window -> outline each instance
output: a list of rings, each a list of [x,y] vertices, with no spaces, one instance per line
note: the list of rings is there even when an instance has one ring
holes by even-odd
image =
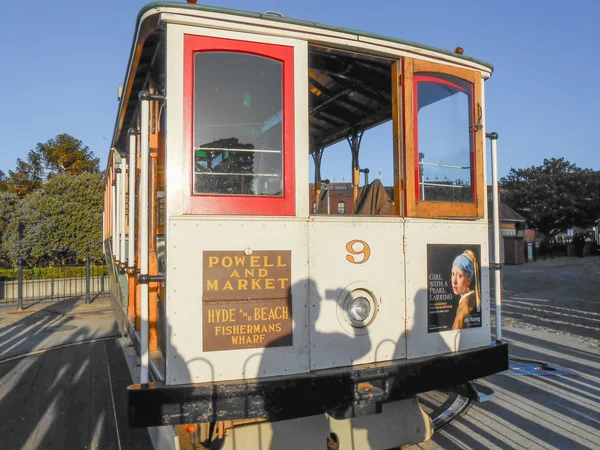
[[[313,202],[312,205],[312,213],[315,214],[316,214],[317,210],[316,212],[316,202]]]
[[[282,89],[282,62],[261,56],[235,52],[197,52],[194,57],[194,194],[253,195],[264,195],[283,196],[282,174],[283,162],[282,110],[283,106]]]
[[[337,206],[337,213],[340,214],[345,214],[345,202],[343,201],[338,201]]]
[[[481,74],[476,71],[405,58],[403,62],[403,100],[405,159],[406,215],[422,217],[483,217],[485,197],[483,191],[483,151],[482,112],[478,99],[481,88]]]
[[[473,166],[474,150],[471,127],[472,107],[472,84],[455,77],[437,74],[419,74],[414,76],[416,114],[415,151],[418,155],[418,164],[416,200],[428,201],[474,202]]]
[[[189,214],[295,215],[294,178],[294,125],[293,48],[278,45],[199,36],[185,35],[184,96],[188,99],[185,130],[190,147],[190,192],[185,211]]]

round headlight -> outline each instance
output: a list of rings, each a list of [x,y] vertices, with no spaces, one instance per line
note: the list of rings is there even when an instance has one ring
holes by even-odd
[[[351,299],[347,304],[347,310],[350,321],[352,326],[358,327],[362,327],[366,326],[372,317],[373,313],[373,306],[371,300],[363,296],[359,296]]]

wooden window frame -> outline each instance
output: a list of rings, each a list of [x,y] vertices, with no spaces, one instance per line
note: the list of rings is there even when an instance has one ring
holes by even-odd
[[[282,216],[292,216],[296,215],[295,194],[295,148],[294,57],[294,48],[280,44],[256,42],[225,38],[185,34],[184,40],[184,129],[185,157],[189,159],[189,173],[185,174],[190,180],[189,191],[184,192],[185,200],[184,214],[191,214]],[[225,51],[251,54],[279,61],[283,64],[282,82],[283,118],[283,196],[266,196],[199,194],[193,193],[194,167],[193,137],[194,121],[194,55],[199,52],[209,52],[212,51]]]
[[[471,167],[474,201],[467,203],[458,202],[424,201],[419,199],[417,187],[419,163],[415,138],[418,132],[415,101],[415,76],[421,73],[449,75],[473,84],[472,109],[474,115],[473,126],[478,120],[477,113],[478,107],[481,103],[481,85],[482,81],[480,72],[436,63],[408,58],[403,58],[403,74],[402,78],[404,133],[405,176],[406,180],[405,189],[406,209],[405,213],[407,217],[466,218],[483,218],[485,197],[484,190],[483,172],[485,168],[483,164],[484,135],[482,126],[472,132],[475,149],[474,154],[471,160]]]

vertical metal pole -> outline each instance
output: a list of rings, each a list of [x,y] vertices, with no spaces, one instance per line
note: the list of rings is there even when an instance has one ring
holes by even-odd
[[[493,198],[493,202],[494,218],[493,222],[494,238],[494,264],[495,286],[495,305],[496,327],[496,339],[499,343],[502,339],[501,318],[501,307],[502,303],[501,294],[501,280],[500,241],[499,204],[498,179],[498,170],[497,145],[498,133],[489,133],[485,135],[491,140],[491,158]]]
[[[116,237],[117,239],[116,230],[116,211],[117,213],[116,202],[117,197],[116,193],[117,185],[117,181],[116,164],[114,160],[116,153],[113,148],[112,159],[113,157],[113,162],[112,166],[113,170],[113,177],[111,193],[111,242],[112,246],[111,250],[110,257],[114,259],[116,254]]]
[[[121,196],[120,200],[121,204],[120,209],[120,230],[121,234],[120,251],[119,259],[121,264],[121,268],[123,271],[126,266],[126,260],[127,256],[126,251],[126,221],[127,217],[126,213],[127,173],[127,161],[125,157],[122,158],[121,169],[122,170],[121,177]]]
[[[23,269],[22,260],[20,257],[18,260],[18,306],[17,310],[22,312],[23,308]]]
[[[85,303],[89,305],[90,299],[90,283],[91,279],[90,274],[90,264],[89,251],[86,255],[86,298]]]
[[[136,150],[137,148],[135,130],[130,128],[129,145],[129,202],[128,206],[129,212],[129,242],[127,263],[128,261],[128,267],[133,268],[135,267],[134,257],[135,251],[135,205],[136,197],[135,193],[136,183],[135,177],[136,173]]]
[[[139,226],[140,252],[140,277],[147,277],[149,270],[149,223],[148,225],[149,182],[149,101],[147,92],[142,91],[140,94],[141,106],[140,144],[141,158],[141,164],[139,202],[139,206],[141,213],[141,218]],[[149,380],[149,338],[148,331],[149,307],[148,303],[149,293],[149,287],[147,282],[140,283],[141,293],[140,299],[141,305],[141,322],[140,326],[141,354],[140,383],[147,384]]]

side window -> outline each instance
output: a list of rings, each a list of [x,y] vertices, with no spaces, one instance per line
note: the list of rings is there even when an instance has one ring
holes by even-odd
[[[185,35],[184,40],[184,75],[185,121],[184,128],[189,148],[189,192],[185,202],[185,214],[295,215],[294,139],[294,48],[280,45],[193,35]]]
[[[483,152],[482,111],[478,100],[481,89],[481,74],[476,71],[405,58],[403,62],[403,108],[404,120],[406,212],[407,216],[426,217],[483,217],[484,206],[483,165]]]
[[[340,214],[345,214],[345,202],[343,201],[339,201],[337,205],[337,213]]]

